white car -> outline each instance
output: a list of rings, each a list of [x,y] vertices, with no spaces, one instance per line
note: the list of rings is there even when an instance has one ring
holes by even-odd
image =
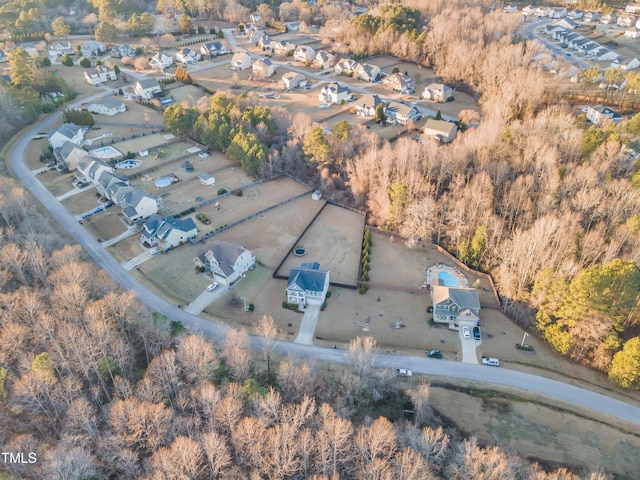
[[[161,253],[162,250],[160,248],[156,247],[150,251],[151,255],[156,255],[160,253]]]
[[[469,337],[470,339],[470,332],[469,327],[465,326],[463,328],[463,337],[468,339]]]
[[[412,371],[407,369],[396,369],[396,376],[407,377],[412,377]]]
[[[500,366],[500,362],[499,359],[490,357],[483,357],[482,359],[482,363],[485,365],[498,367]]]
[[[218,283],[216,282],[214,282],[208,285],[206,290],[209,292],[213,291],[218,285]]]

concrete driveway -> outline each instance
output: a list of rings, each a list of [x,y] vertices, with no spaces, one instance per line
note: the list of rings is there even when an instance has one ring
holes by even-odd
[[[476,348],[481,342],[473,339],[472,332],[473,328],[475,325],[471,323],[461,323],[459,326],[459,334],[461,342],[462,362],[472,364],[479,364],[477,357]],[[463,333],[463,329],[464,325],[468,327],[472,338],[464,338]]]
[[[184,311],[196,315],[200,314],[207,306],[215,301],[225,293],[226,289],[224,285],[219,285],[217,288],[210,292],[205,290],[192,302],[184,308]]]
[[[313,345],[313,340],[316,326],[320,311],[320,305],[308,305],[305,310],[298,334],[294,341],[296,343],[307,345]]]

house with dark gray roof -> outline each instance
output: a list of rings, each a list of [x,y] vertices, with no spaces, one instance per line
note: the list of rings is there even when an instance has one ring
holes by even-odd
[[[212,278],[219,283],[229,286],[233,285],[243,277],[247,271],[254,268],[256,259],[252,252],[238,244],[222,241],[215,241],[205,247],[193,260],[196,268],[211,274]]]
[[[130,223],[138,223],[146,219],[152,215],[158,212],[160,201],[158,197],[150,195],[138,188],[133,187],[133,189],[125,193],[119,205],[122,209],[124,219]]]
[[[63,144],[68,141],[76,145],[80,145],[84,139],[84,128],[72,123],[66,123],[61,126],[53,129],[49,131],[48,141],[50,145],[54,150],[57,148],[62,147]]]
[[[147,100],[150,100],[154,98],[162,95],[162,91],[159,83],[157,78],[153,77],[151,78],[146,78],[137,80],[134,86],[134,92],[139,96]]]
[[[290,272],[286,290],[288,303],[297,304],[299,310],[303,310],[306,305],[322,305],[326,299],[326,295],[330,284],[330,272],[327,270],[322,270],[319,263],[314,262],[312,263],[304,263],[299,267],[293,267]]]
[[[71,172],[77,169],[79,164],[87,155],[87,151],[80,148],[72,142],[66,141],[62,146],[54,150],[54,155],[57,163]]]
[[[447,323],[453,326],[458,326],[460,321],[470,322],[474,325],[478,323],[479,318],[480,304],[478,292],[475,288],[461,287],[452,287],[441,285],[432,285],[431,292],[433,307],[433,318],[435,322],[442,323]]]
[[[222,55],[227,53],[226,48],[221,42],[209,42],[203,44],[200,48],[200,54],[203,56],[207,56],[209,57]]]
[[[164,217],[158,214],[153,214],[147,220],[142,228],[140,240],[143,245],[151,247],[156,245],[164,251],[168,251],[196,237],[197,235],[197,228],[192,218],[181,219],[173,217]]]

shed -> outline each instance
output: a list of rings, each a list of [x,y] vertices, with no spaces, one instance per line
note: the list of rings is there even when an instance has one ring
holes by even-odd
[[[211,186],[215,184],[215,178],[211,175],[207,173],[202,173],[198,175],[198,178],[202,184]]]
[[[322,197],[322,192],[319,190],[315,190],[312,194],[312,199],[316,201],[319,201]]]

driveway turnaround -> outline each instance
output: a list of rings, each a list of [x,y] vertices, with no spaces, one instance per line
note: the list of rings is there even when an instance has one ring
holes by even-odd
[[[464,338],[462,331],[463,324],[459,325],[459,335],[461,343],[462,361],[463,363],[472,364],[478,364],[476,349],[478,342],[472,338]],[[470,332],[474,326],[468,326]]]
[[[172,320],[178,321],[194,333],[220,341],[224,340],[230,328],[225,324],[204,319],[178,308],[157,295],[130,275],[128,271],[115,261],[104,248],[55,198],[37,179],[24,164],[23,154],[31,138],[40,131],[47,131],[62,115],[58,112],[35,125],[16,141],[15,147],[8,155],[8,165],[14,174],[85,250],[94,260],[96,264],[111,276],[123,289],[135,292],[137,299],[152,310]],[[387,354],[375,355],[374,367],[390,369],[400,365],[417,373],[470,380],[517,388],[546,396],[550,402],[560,400],[635,424],[640,426],[640,407],[585,389],[546,378],[503,368],[498,368],[417,357]],[[282,355],[294,355],[300,358],[342,364],[349,363],[344,350],[290,342],[278,342],[275,352]],[[262,349],[262,338],[251,335],[250,344],[252,349]],[[110,91],[79,100],[91,101],[110,93]]]

